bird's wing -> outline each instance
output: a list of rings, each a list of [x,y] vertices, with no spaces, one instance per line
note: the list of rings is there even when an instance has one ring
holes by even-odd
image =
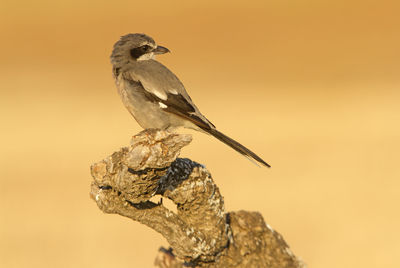
[[[159,106],[161,110],[178,116],[193,123],[201,129],[210,134],[250,159],[253,159],[266,166],[269,167],[267,163],[259,157],[253,152],[231,138],[216,130],[214,125],[205,118],[194,104],[182,84],[176,76],[164,66],[157,62],[153,61],[147,61],[143,65],[138,64],[122,73],[124,80],[134,85],[136,90],[140,90],[140,93],[144,95],[147,100]]]
[[[129,70],[123,73],[124,79],[133,83],[140,83],[143,93],[148,101],[152,102],[158,105],[163,111],[171,113],[181,117],[193,123],[203,129],[209,129],[215,126],[207,119],[202,115],[189,96],[184,89],[183,85],[175,75],[160,63],[161,66],[150,66],[154,68],[144,68],[132,70]]]

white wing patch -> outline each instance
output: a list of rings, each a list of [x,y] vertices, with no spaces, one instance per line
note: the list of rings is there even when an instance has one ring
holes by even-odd
[[[174,89],[170,89],[169,92],[170,93],[176,95],[178,94],[178,91]]]
[[[160,91],[158,88],[157,90],[157,85],[155,85],[145,79],[141,76],[136,76],[138,77],[133,76],[132,78],[136,81],[140,81],[145,90],[150,93],[165,101],[168,97],[166,92],[161,88]]]
[[[160,107],[161,108],[165,109],[165,108],[169,107],[168,106],[161,102],[158,102],[158,103]]]
[[[163,100],[167,100],[167,95],[165,93],[151,88],[152,89],[148,92],[150,92],[155,95],[159,98]]]

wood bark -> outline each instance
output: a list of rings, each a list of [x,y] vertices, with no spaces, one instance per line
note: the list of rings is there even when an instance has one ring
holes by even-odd
[[[163,235],[171,245],[169,249],[160,249],[155,261],[155,267],[284,267],[305,267],[304,263],[293,254],[281,235],[266,224],[262,216],[257,212],[240,211],[236,212],[226,212],[222,195],[207,169],[203,166],[189,159],[177,158],[182,148],[191,142],[191,136],[156,130],[145,130],[132,137],[130,146],[122,148],[103,160],[92,165],[91,172],[93,179],[90,195],[103,212],[127,217],[146,225]],[[157,195],[172,200],[178,209],[176,213],[169,210],[160,202],[151,202],[151,198]]]

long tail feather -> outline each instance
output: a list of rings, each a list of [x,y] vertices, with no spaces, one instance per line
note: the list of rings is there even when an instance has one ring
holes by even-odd
[[[232,139],[224,134],[213,128],[209,128],[211,129],[202,129],[224,143],[251,160],[253,159],[265,166],[268,167],[272,167],[253,152],[236,141]]]

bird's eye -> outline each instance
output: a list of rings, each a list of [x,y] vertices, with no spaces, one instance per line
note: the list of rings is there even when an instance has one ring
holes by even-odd
[[[144,51],[146,51],[150,50],[150,46],[148,45],[144,45],[140,47],[142,48],[141,49]]]
[[[148,45],[142,45],[144,46],[137,47],[133,49],[130,50],[130,53],[133,58],[136,59],[152,50],[152,47]]]

